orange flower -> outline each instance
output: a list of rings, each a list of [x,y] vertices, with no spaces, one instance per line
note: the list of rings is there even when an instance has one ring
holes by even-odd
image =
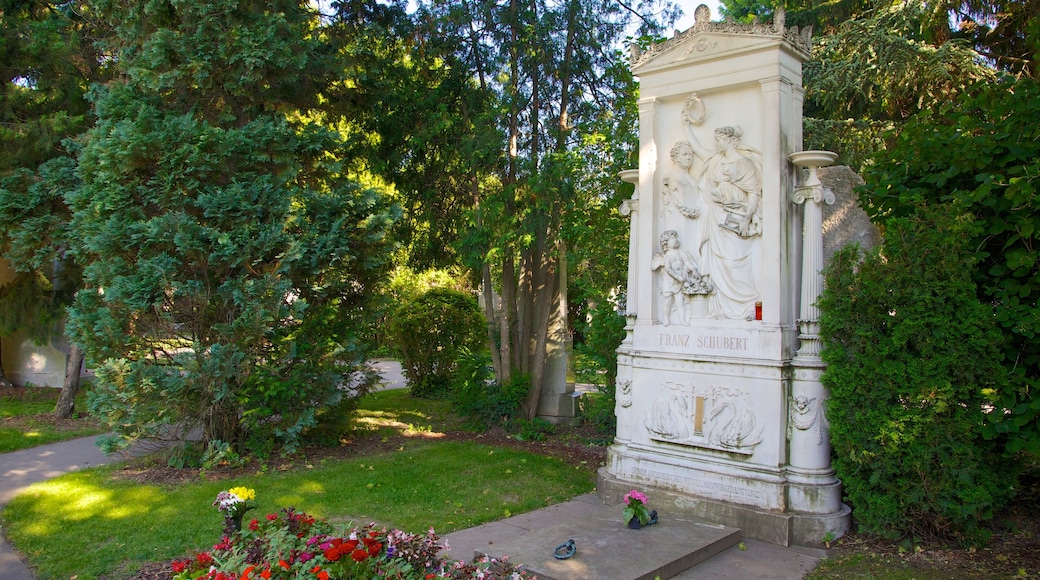
[[[289,563],[283,559],[278,561],[278,565],[282,567],[287,570],[291,567]]]

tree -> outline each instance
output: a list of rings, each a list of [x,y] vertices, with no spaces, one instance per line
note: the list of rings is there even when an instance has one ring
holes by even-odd
[[[83,15],[91,12],[85,2],[7,2],[0,11],[0,64],[0,146],[5,152],[0,164],[0,249],[16,273],[16,280],[0,291],[0,311],[5,336],[20,330],[38,341],[63,343],[67,354],[65,382],[54,413],[59,419],[72,415],[84,354],[77,343],[61,340],[64,311],[80,283],[80,268],[68,257],[65,225],[69,219],[61,188],[76,186],[68,180],[68,154],[61,141],[84,132],[93,121],[85,95],[90,83],[104,81],[108,70],[92,41],[103,35],[103,30]],[[0,380],[7,382],[0,367]]]
[[[597,128],[619,121],[610,111],[634,93],[631,81],[614,65],[622,59],[616,48],[633,13],[643,19],[643,31],[653,30],[655,5],[645,3],[633,8],[612,3],[567,1],[556,3],[514,0],[507,3],[476,1],[453,4],[431,2],[421,7],[420,19],[434,24],[439,35],[457,48],[450,66],[463,67],[483,91],[494,97],[494,116],[473,120],[493,124],[501,135],[496,166],[487,167],[488,173],[471,172],[469,181],[473,194],[471,228],[464,242],[469,264],[480,273],[496,375],[500,384],[508,383],[514,373],[530,376],[531,384],[523,408],[528,419],[537,412],[546,358],[550,318],[560,297],[560,272],[567,249],[565,226],[573,211],[598,193],[584,190],[582,149],[597,141]],[[498,310],[493,290],[500,294]]]
[[[84,138],[76,169],[82,185],[68,194],[75,255],[84,265],[85,289],[79,292],[69,320],[72,336],[84,346],[99,379],[90,406],[110,424],[123,445],[138,439],[176,439],[198,427],[206,444],[263,453],[275,446],[291,451],[324,414],[345,407],[367,387],[357,374],[366,354],[356,335],[367,296],[383,274],[389,245],[385,235],[394,214],[378,191],[360,186],[347,175],[341,136],[307,117],[332,77],[328,50],[320,41],[317,16],[305,2],[202,1],[198,2],[98,0],[96,13],[116,31],[108,49],[120,76],[90,95],[99,121]]]

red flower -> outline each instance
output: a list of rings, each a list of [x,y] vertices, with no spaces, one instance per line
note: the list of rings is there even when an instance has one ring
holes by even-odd
[[[267,514],[266,517],[268,521],[273,521],[277,519],[279,515],[275,514]]]
[[[289,563],[283,559],[278,561],[278,565],[282,567],[287,570],[291,567]]]
[[[254,570],[255,566],[251,565],[252,566],[249,566],[243,571],[241,576],[240,576],[239,580],[250,580],[249,578],[249,574]]]
[[[203,566],[208,566],[213,563],[213,559],[210,554],[205,552],[200,552],[202,553],[197,554],[196,559],[199,564]]]
[[[325,558],[331,562],[335,562],[339,560],[342,555],[338,547],[331,547],[323,552]]]
[[[344,553],[351,551],[357,548],[359,541],[357,540],[350,540],[342,544],[344,547]]]
[[[357,549],[350,553],[352,559],[357,562],[361,562],[368,558],[369,554],[365,550]]]
[[[255,518],[254,518],[250,521],[249,526],[249,530],[255,532],[259,530],[259,524],[257,519]]]
[[[321,571],[317,576],[319,580],[328,580],[330,579],[330,575],[325,571]]]
[[[382,544],[372,539],[366,538],[363,541],[367,549],[370,556],[375,556],[379,554],[382,549]]]
[[[269,568],[260,573],[260,577],[264,579],[265,580],[269,580],[271,576],[271,572]]]
[[[185,571],[190,561],[186,560],[182,561],[173,561],[171,564],[172,572],[176,574],[180,573]]]

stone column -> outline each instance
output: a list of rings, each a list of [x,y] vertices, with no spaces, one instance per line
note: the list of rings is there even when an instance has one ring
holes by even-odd
[[[817,168],[832,164],[837,154],[824,151],[803,151],[789,156],[796,166],[809,168],[809,177],[802,186],[797,187],[793,201],[804,206],[802,264],[799,315],[799,348],[792,362],[794,376],[788,406],[789,467],[788,478],[791,484],[789,497],[792,511],[815,513],[833,513],[841,508],[840,486],[833,474],[830,463],[831,448],[825,412],[826,390],[820,381],[825,366],[820,356],[819,311],[816,303],[823,289],[823,240],[821,203],[834,203],[833,193],[823,187],[817,175]]]
[[[619,176],[624,182],[635,184],[635,189],[632,198],[623,202],[619,208],[619,213],[630,220],[629,265],[625,302],[626,336],[618,350],[618,375],[616,379],[616,414],[619,414],[632,405],[632,385],[629,353],[633,345],[634,328],[637,315],[636,300],[638,289],[637,271],[631,265],[637,263],[638,242],[639,170],[631,169],[619,172]],[[626,434],[618,432],[617,442],[627,442]]]

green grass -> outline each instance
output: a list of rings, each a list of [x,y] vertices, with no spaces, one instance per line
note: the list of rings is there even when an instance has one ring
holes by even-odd
[[[15,396],[0,397],[0,453],[14,451],[51,443],[104,433],[105,429],[94,421],[82,419],[57,423],[50,417],[61,390],[41,387],[25,387]],[[85,389],[77,395],[76,409],[86,409],[86,395]]]
[[[404,441],[396,451],[346,460],[333,460],[219,482],[199,481],[168,487],[136,484],[119,478],[119,466],[107,466],[74,473],[34,485],[11,501],[2,513],[2,523],[9,540],[26,556],[40,580],[127,577],[145,563],[173,559],[193,550],[208,548],[219,539],[222,517],[211,504],[218,491],[240,485],[256,489],[258,508],[249,515],[260,516],[288,505],[334,521],[374,522],[419,533],[432,526],[442,534],[557,503],[594,489],[591,472],[573,467],[559,460],[525,452],[466,442],[436,441],[437,429],[456,421],[439,402],[413,399],[402,391],[389,391],[367,397],[357,419],[360,428],[375,434],[408,431],[421,435]]]

